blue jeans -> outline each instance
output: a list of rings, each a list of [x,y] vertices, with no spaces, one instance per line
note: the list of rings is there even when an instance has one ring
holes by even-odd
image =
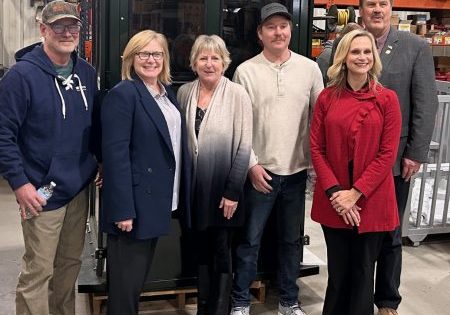
[[[278,283],[280,303],[284,305],[292,305],[297,303],[299,289],[295,282],[299,276],[301,248],[300,240],[305,210],[305,193],[307,174],[306,170],[292,175],[282,176],[269,173],[273,180],[269,183],[273,189],[270,193],[266,194],[256,191],[248,181],[245,185],[245,194],[246,218],[243,236],[236,250],[235,271],[232,294],[231,293],[233,307],[250,306],[250,296],[249,287],[256,276],[258,256],[263,231],[272,209],[276,209],[276,213],[278,236]]]

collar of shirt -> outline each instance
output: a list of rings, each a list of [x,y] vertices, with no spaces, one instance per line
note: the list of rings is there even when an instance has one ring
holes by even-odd
[[[281,63],[279,63],[273,62],[268,59],[267,58],[264,54],[265,53],[261,52],[262,60],[267,64],[272,67],[277,68],[277,69],[282,67],[289,63],[289,60],[290,62],[292,56],[292,52],[289,49],[289,58]]]
[[[164,86],[159,81],[158,83],[159,87],[161,92],[159,93],[149,86],[150,85],[145,84],[145,85],[152,96],[153,98],[158,99],[156,98],[167,96],[167,92]]]
[[[388,29],[383,35],[378,38],[376,38],[376,42],[378,53],[381,53],[382,49],[383,49],[390,31],[390,29]]]

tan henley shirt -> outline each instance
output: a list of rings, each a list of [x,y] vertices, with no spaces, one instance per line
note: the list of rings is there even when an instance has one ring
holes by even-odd
[[[320,70],[315,62],[292,51],[290,58],[281,65],[273,63],[266,59],[262,53],[243,63],[237,68],[233,80],[243,85],[250,96],[253,108],[253,150],[250,160],[249,168],[258,164],[276,175],[291,175],[310,167],[309,138],[309,123],[312,110],[318,96],[323,88],[323,82]]]

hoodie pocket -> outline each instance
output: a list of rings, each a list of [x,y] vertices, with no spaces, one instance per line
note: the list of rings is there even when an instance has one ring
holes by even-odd
[[[56,155],[52,157],[50,166],[48,171],[42,182],[43,185],[48,184],[51,180],[56,183],[55,193],[53,198],[63,200],[72,198],[88,184],[93,178],[97,169],[97,163],[91,154],[85,153],[72,153],[74,154],[60,155]]]

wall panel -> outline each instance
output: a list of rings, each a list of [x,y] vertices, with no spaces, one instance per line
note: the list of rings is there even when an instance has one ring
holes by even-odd
[[[38,25],[35,20],[37,5],[30,6],[30,0],[0,0],[0,33],[1,37],[0,56],[0,64],[2,64],[6,67],[10,67],[15,62],[14,57],[14,53],[19,49],[34,42],[39,41],[39,30]]]

